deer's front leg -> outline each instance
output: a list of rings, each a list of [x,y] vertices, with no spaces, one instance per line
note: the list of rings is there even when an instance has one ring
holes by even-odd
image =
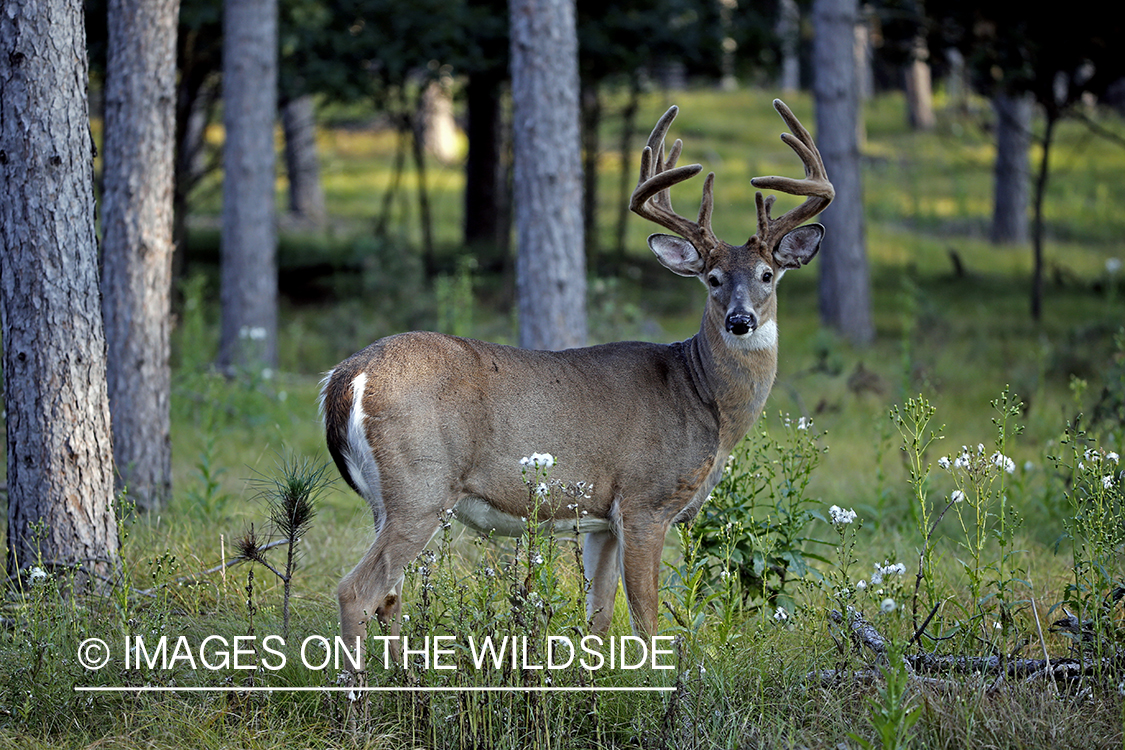
[[[630,612],[632,628],[636,635],[655,635],[657,631],[658,601],[658,579],[664,538],[670,524],[654,519],[632,519],[624,518],[622,524],[622,537],[621,541],[624,585]]]
[[[621,567],[621,556],[618,538],[611,530],[587,532],[583,552],[583,565],[585,576],[589,582],[589,589],[587,593],[587,616],[592,632],[596,634],[604,634],[610,629]]]

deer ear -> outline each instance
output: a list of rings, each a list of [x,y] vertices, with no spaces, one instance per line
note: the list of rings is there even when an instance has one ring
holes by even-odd
[[[788,269],[798,268],[809,263],[818,251],[825,232],[823,225],[814,223],[796,228],[783,236],[777,248],[774,252],[774,258],[781,268]]]
[[[704,259],[697,249],[688,241],[680,237],[663,234],[654,234],[649,236],[648,243],[662,265],[679,275],[689,277],[698,276],[704,269]]]

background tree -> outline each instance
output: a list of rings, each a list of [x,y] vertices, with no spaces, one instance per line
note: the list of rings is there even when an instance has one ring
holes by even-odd
[[[140,508],[159,507],[171,494],[170,384],[169,347],[175,123],[176,35],[179,0],[109,0],[104,154],[102,306],[105,322],[108,364],[107,377],[114,436],[114,454],[119,480]]]
[[[586,271],[583,240],[581,143],[579,133],[579,98],[578,53],[573,0],[510,0],[510,14],[514,168],[514,212],[517,235],[517,289],[519,300],[519,345],[526,348],[559,349],[586,344]]]
[[[1031,144],[1034,100],[1028,93],[1012,94],[998,90],[991,99],[995,117],[996,155],[994,170],[994,202],[990,236],[994,243],[1024,244],[1029,238],[1030,148]]]
[[[837,330],[855,344],[867,344],[874,338],[866,248],[859,146],[857,141],[858,101],[854,47],[855,27],[859,20],[856,0],[815,0],[812,10],[814,28],[813,61],[817,131],[816,141],[836,193],[835,201],[821,214],[821,221],[827,229],[819,256],[819,302],[822,321]]]
[[[0,313],[3,335],[4,406],[6,411],[8,512],[6,564],[9,576],[30,566],[82,566],[77,582],[82,584],[90,574],[104,580],[117,570],[118,539],[114,508],[112,441],[106,382],[105,337],[98,290],[97,249],[94,221],[93,143],[88,124],[86,43],[81,6],[65,0],[6,0],[0,19],[0,185]]]
[[[971,69],[976,87],[988,95],[1033,96],[1044,118],[1041,156],[1034,184],[1032,241],[1033,259],[1030,300],[1031,318],[1038,320],[1042,313],[1044,224],[1043,207],[1050,167],[1051,148],[1056,126],[1061,118],[1072,115],[1080,116],[1086,96],[1103,97],[1110,86],[1125,75],[1125,58],[1119,51],[1123,23],[1117,14],[1101,14],[1095,23],[1083,13],[1059,13],[1057,8],[1041,4],[1030,5],[1013,15],[1010,4],[997,0],[980,0],[969,5],[950,0],[926,0],[933,31],[929,36],[931,50],[954,46],[961,51]]]
[[[329,21],[330,7],[321,0],[279,0],[279,107],[284,143],[284,162],[288,185],[288,210],[291,218],[307,226],[320,226],[326,218],[325,196],[321,178],[319,152],[316,139],[316,81],[309,78],[308,72],[314,73],[321,62],[312,59]]]
[[[465,167],[464,244],[477,254],[490,248],[497,250],[498,257],[507,258],[511,224],[509,179],[511,162],[506,148],[508,130],[503,117],[503,101],[508,79],[509,47],[506,0],[470,0],[468,7],[471,27],[474,31],[463,70],[467,75],[465,98],[467,120],[468,152]]]
[[[220,366],[276,366],[278,296],[276,250],[274,129],[277,107],[277,0],[227,0],[224,5],[223,38],[223,119],[225,128],[222,233]]]

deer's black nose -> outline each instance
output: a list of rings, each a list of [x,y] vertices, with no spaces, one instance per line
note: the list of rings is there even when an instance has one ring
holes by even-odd
[[[726,319],[726,330],[730,333],[737,336],[743,336],[748,334],[757,328],[757,316],[750,312],[742,312],[729,314]]]

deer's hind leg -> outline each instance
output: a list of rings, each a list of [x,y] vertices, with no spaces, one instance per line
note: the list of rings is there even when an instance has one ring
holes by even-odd
[[[404,569],[424,548],[437,531],[443,520],[442,508],[453,505],[450,499],[438,494],[441,483],[421,481],[417,483],[397,482],[390,488],[378,488],[379,498],[367,498],[381,521],[375,540],[358,564],[343,578],[338,587],[341,628],[344,643],[351,649],[358,647],[358,667],[363,668],[363,642],[367,634],[368,624],[374,617],[386,631],[387,635],[398,637],[401,627],[400,618]],[[398,655],[397,641],[392,641],[391,653]]]

